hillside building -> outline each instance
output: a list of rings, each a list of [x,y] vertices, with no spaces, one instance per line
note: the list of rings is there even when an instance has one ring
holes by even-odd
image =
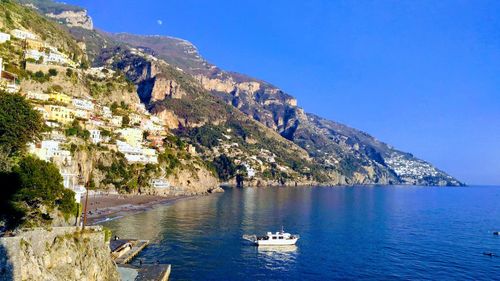
[[[65,104],[69,104],[72,102],[72,98],[69,96],[65,94],[54,92],[49,94],[50,96],[49,100],[60,102]]]
[[[0,43],[4,43],[11,40],[11,35],[6,33],[0,32]]]
[[[94,111],[94,104],[92,101],[83,99],[75,98],[73,98],[72,101],[73,106],[78,109],[81,109],[89,111]]]
[[[50,99],[50,95],[45,93],[32,91],[28,91],[26,95],[26,98],[33,100],[46,101],[47,101]]]
[[[47,113],[47,120],[52,121],[56,121],[63,124],[68,124],[72,122],[75,118],[75,114],[74,110],[71,109],[64,106],[49,105],[45,105],[44,109]]]
[[[14,30],[11,30],[10,34],[15,38],[22,40],[30,39],[35,40],[37,39],[37,35],[34,34],[28,31],[24,30],[16,29],[12,29]]]
[[[125,142],[134,147],[138,147],[142,145],[143,141],[144,135],[142,130],[137,128],[126,128],[118,130],[117,129],[117,133],[125,140]]]
[[[123,121],[123,117],[121,116],[112,116],[110,119],[110,123],[109,121],[110,126],[115,127],[122,127]]]

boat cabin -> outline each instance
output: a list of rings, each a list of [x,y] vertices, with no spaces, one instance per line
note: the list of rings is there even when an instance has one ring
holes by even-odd
[[[278,232],[274,233],[270,232],[266,232],[268,233],[264,236],[258,237],[257,240],[281,240],[292,239],[294,238],[291,234],[282,232]]]

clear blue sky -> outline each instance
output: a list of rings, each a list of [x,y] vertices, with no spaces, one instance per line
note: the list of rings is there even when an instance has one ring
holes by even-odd
[[[312,112],[368,132],[379,139],[431,162],[443,170],[470,184],[500,184],[500,15],[500,1],[461,0],[447,1],[395,1],[271,0],[156,0],[146,1],[114,0],[71,0],[67,2],[87,8],[98,28],[113,32],[127,32],[141,34],[159,34],[179,37],[193,42],[205,58],[224,69],[240,72],[271,82],[298,98],[299,105]]]

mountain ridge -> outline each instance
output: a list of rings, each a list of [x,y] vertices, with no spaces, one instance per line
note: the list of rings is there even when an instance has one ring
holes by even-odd
[[[234,106],[243,110],[246,114],[263,123],[267,126],[277,131],[284,137],[293,141],[295,131],[294,124],[295,120],[287,119],[286,110],[294,111],[298,108],[296,99],[270,83],[235,72],[227,72],[210,63],[199,54],[196,47],[188,41],[170,36],[153,36],[135,35],[126,33],[110,34],[113,39],[126,43],[143,50],[147,50],[151,54],[164,59],[196,77],[205,88]],[[366,133],[326,119],[307,112],[303,117],[314,123],[328,122],[337,124],[337,131],[340,127],[348,128],[349,135],[366,135],[370,143],[369,150],[374,147],[378,150],[382,150],[385,157],[391,164],[383,163],[393,170],[399,170],[402,181],[390,180],[386,183],[426,184],[426,180],[433,185],[461,185],[461,183],[445,173],[432,167],[429,163],[415,157],[411,154],[399,151],[384,143],[377,140]],[[274,115],[272,119],[282,119],[282,121],[274,122],[265,116],[255,114],[256,107],[246,109],[243,107],[262,98],[261,96],[266,94],[266,90],[274,93],[273,99],[277,99],[285,107],[280,109],[282,113]],[[405,169],[395,169],[401,166],[411,166],[414,161],[415,175],[426,171],[432,174],[431,178],[411,175],[413,174]],[[252,95],[254,99],[241,102],[241,92]],[[170,48],[165,54],[159,46],[176,46],[177,50]],[[258,86],[264,88],[262,95],[255,98]],[[264,103],[272,103],[277,101],[264,98]],[[313,144],[304,142],[301,147],[311,146]],[[439,177],[445,178],[446,183],[440,182]],[[149,42],[149,38],[154,38],[154,42]],[[273,112],[264,108],[259,108],[268,112]],[[192,68],[193,62],[199,63]],[[261,85],[253,85],[254,90],[251,83],[257,83]],[[393,158],[405,160],[399,162]],[[330,160],[323,155],[324,160]],[[315,147],[316,151],[321,148]]]
[[[158,115],[169,115],[168,119],[173,116],[173,128],[178,123],[176,130],[184,131],[207,126],[226,124],[223,130],[230,130],[226,121],[207,118],[211,115],[210,103],[216,104],[209,95],[216,98],[252,119],[260,123],[306,151],[314,166],[325,176],[324,182],[336,184],[407,184],[430,185],[464,185],[461,182],[413,155],[399,151],[363,132],[306,112],[298,106],[295,98],[270,83],[238,73],[225,71],[204,59],[193,44],[186,40],[169,36],[153,35],[136,35],[125,33],[114,34],[105,32],[97,32],[66,23],[72,35],[87,46],[94,46],[89,59],[96,65],[107,65],[124,72],[138,87],[138,94],[149,110]],[[143,68],[147,61],[163,60],[167,66],[158,67],[155,63]],[[186,89],[195,86],[197,94],[193,96],[186,94]],[[192,108],[197,101],[200,108],[204,108],[204,116]],[[217,154],[207,152],[208,158],[212,158]],[[295,170],[292,162],[287,167]],[[148,77],[143,74],[155,72]],[[247,122],[240,118],[238,122]],[[245,144],[249,147],[254,144]]]

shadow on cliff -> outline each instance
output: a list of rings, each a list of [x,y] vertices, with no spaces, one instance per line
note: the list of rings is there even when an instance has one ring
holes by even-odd
[[[1,245],[0,243],[0,280],[3,281],[7,281],[14,280],[13,271],[13,265],[11,261],[7,250],[2,243]]]

